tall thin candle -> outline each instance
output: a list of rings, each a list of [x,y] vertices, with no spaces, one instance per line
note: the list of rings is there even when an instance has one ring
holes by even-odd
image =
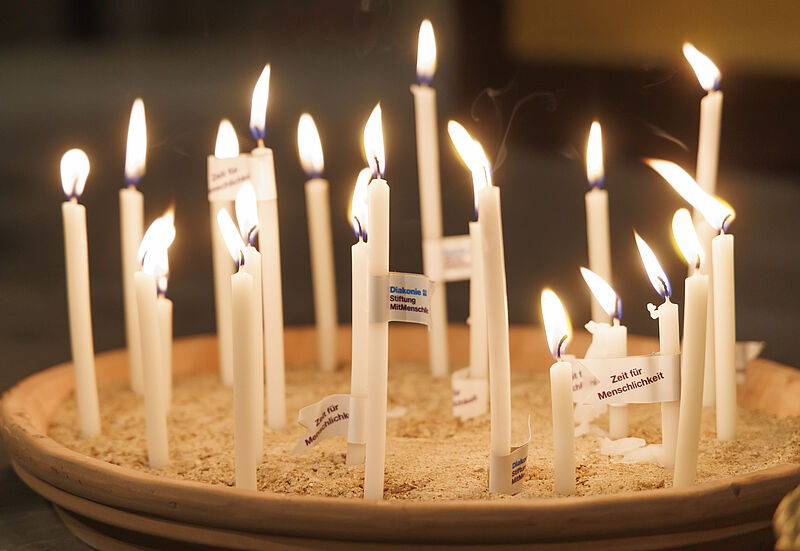
[[[589,269],[605,280],[610,282],[612,277],[611,268],[610,237],[608,203],[608,192],[603,188],[604,178],[603,153],[601,125],[595,120],[591,126],[587,143],[586,158],[587,179],[591,189],[585,194],[586,217]],[[608,315],[595,297],[592,302],[592,320],[599,323],[609,321]]]

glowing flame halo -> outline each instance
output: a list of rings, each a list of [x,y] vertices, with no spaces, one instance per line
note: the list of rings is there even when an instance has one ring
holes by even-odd
[[[474,204],[477,213],[478,193],[483,189],[492,186],[491,171],[491,166],[481,144],[476,140],[472,138],[468,131],[458,122],[451,120],[448,123],[448,133],[454,146],[462,161],[472,173],[473,181]]]
[[[368,210],[367,197],[368,187],[371,177],[370,169],[364,168],[358,173],[351,200],[349,212],[349,216],[353,230],[356,236],[363,240],[367,240],[368,224]]]
[[[251,111],[249,125],[252,136],[261,145],[265,136],[266,111],[268,103],[270,82],[271,67],[268,62],[262,71],[254,87],[251,102]]]
[[[430,84],[433,78],[436,69],[437,59],[437,54],[435,36],[431,22],[427,18],[421,23],[419,32],[416,71],[419,84]]]
[[[147,137],[145,111],[144,104],[142,98],[137,98],[134,102],[131,111],[128,129],[125,164],[125,181],[127,186],[136,186],[145,173],[146,168]]]
[[[654,253],[647,243],[643,240],[639,234],[634,229],[634,235],[636,244],[649,279],[654,289],[662,298],[669,299],[671,296],[671,285],[669,279],[660,264]]]
[[[373,179],[383,178],[385,173],[385,155],[383,134],[382,127],[382,115],[380,103],[377,103],[365,125],[363,134],[364,148],[366,159],[370,168]]]
[[[230,214],[227,209],[221,208],[217,213],[217,220],[218,228],[222,236],[231,257],[241,267],[244,262],[244,252],[245,244]]]
[[[593,271],[581,266],[580,271],[583,278],[591,292],[603,309],[612,319],[621,321],[622,313],[622,302],[620,297],[607,281]]]
[[[556,293],[549,289],[543,289],[541,296],[541,308],[546,337],[551,354],[554,358],[560,360],[562,353],[566,352],[566,347],[571,338],[572,333],[570,320],[559,298]]]
[[[69,150],[63,154],[60,163],[60,170],[62,186],[65,196],[69,199],[77,200],[82,195],[90,169],[90,165],[88,157],[83,150],[75,148]]]
[[[701,86],[707,91],[717,90],[720,86],[721,74],[716,65],[704,54],[698,50],[691,43],[687,42],[683,46],[683,54],[692,67],[696,75]]]
[[[307,113],[303,113],[299,120],[297,133],[299,158],[304,172],[309,177],[315,177],[321,175],[324,170],[324,157],[321,142],[317,128],[311,115]]]
[[[588,182],[591,188],[602,188],[604,180],[604,166],[603,157],[602,134],[601,126],[597,121],[593,121],[591,125],[587,142],[586,155],[586,169]]]
[[[234,128],[231,122],[227,119],[222,119],[219,124],[215,147],[215,157],[220,158],[234,158],[238,156],[240,151],[238,139]]]
[[[252,246],[255,242],[259,228],[259,224],[257,208],[257,200],[254,188],[250,182],[246,182],[240,186],[235,199],[234,206],[240,233],[245,242]]]
[[[687,209],[681,208],[676,211],[672,220],[672,230],[673,236],[682,256],[688,264],[696,269],[700,269],[705,259],[705,253],[696,232],[691,215]]]

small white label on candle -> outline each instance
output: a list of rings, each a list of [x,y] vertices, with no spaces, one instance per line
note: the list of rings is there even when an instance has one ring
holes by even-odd
[[[738,383],[744,383],[746,380],[746,367],[749,362],[760,355],[765,345],[765,341],[745,341],[736,343],[735,352],[736,378]]]
[[[469,235],[458,235],[426,240],[423,243],[424,264],[428,271],[428,277],[433,281],[460,281],[470,279],[472,268],[471,240]]]
[[[394,272],[390,272],[387,278],[378,276],[378,284],[368,286],[376,292],[369,300],[370,322],[376,323],[387,322],[406,322],[430,325],[430,298],[433,288],[430,280],[425,275]]]
[[[577,404],[581,403],[583,398],[590,390],[598,385],[600,381],[586,368],[580,362],[574,355],[563,355],[562,360],[570,363],[572,367],[572,387],[573,401]]]
[[[469,377],[471,368],[467,367],[456,371],[452,375],[451,381],[453,396],[452,394],[453,416],[465,420],[485,414],[488,409],[488,379],[473,379]]]
[[[530,424],[530,417],[528,420],[528,439],[520,446],[512,447],[510,454],[501,456],[491,453],[489,488],[490,492],[513,495],[522,490],[522,485],[524,481],[528,455],[528,450],[531,439]]]
[[[678,401],[680,397],[680,355],[654,355],[630,356],[619,358],[596,358],[575,360],[598,379],[599,383],[584,394],[581,400],[584,403],[611,403],[616,404],[649,403]]]
[[[350,394],[336,394],[325,397],[318,402],[302,408],[299,413],[298,422],[307,429],[291,453],[296,454],[307,450],[325,439],[337,436],[347,436],[348,432],[350,413]]]
[[[251,179],[251,162],[248,156],[241,155],[233,158],[219,158],[209,155],[207,164],[208,174],[208,201],[218,200],[223,201],[234,201],[240,186]]]

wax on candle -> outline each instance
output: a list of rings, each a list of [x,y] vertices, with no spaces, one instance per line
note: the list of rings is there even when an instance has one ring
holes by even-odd
[[[172,393],[172,350],[173,328],[173,303],[170,299],[166,298],[167,283],[167,276],[160,276],[157,281],[157,286],[158,298],[157,303],[161,344],[162,359],[163,383],[165,410],[169,411],[171,405]]]
[[[133,274],[138,270],[137,251],[143,235],[143,195],[137,188],[139,181],[145,173],[147,142],[144,103],[137,97],[132,107],[128,130],[125,165],[125,185],[119,193],[122,273],[126,337],[128,355],[130,384],[133,391],[141,395],[143,387],[141,339],[136,308],[136,296],[133,281]]]
[[[84,437],[93,437],[100,434],[100,417],[95,372],[89,279],[88,250],[86,226],[86,209],[77,202],[83,191],[90,167],[88,157],[81,149],[71,149],[62,156],[60,168],[62,185],[67,200],[62,204],[67,294],[71,345],[75,378],[75,391],[79,415],[81,431]]]
[[[316,323],[318,360],[323,371],[333,371],[336,366],[336,346],[338,322],[330,209],[329,182],[321,177],[324,170],[324,158],[318,131],[310,114],[303,113],[298,124],[298,148],[302,167],[309,179],[305,185],[305,191],[311,262],[312,283]]]
[[[591,125],[587,143],[586,158],[587,178],[590,188],[585,197],[587,238],[588,248],[589,269],[607,281],[611,281],[611,263],[609,217],[608,206],[608,192],[603,188],[604,176],[602,138],[601,125],[595,120]],[[611,319],[594,297],[592,303],[592,319],[596,322],[607,322]]]
[[[418,175],[419,179],[420,209],[424,273],[434,277],[432,263],[441,263],[441,258],[432,258],[433,254],[441,257],[441,250],[438,245],[442,237],[442,223],[436,90],[430,85],[436,69],[436,42],[431,22],[426,19],[420,25],[417,59],[417,84],[410,86],[414,98]],[[445,377],[448,371],[447,326],[446,282],[433,279],[434,290],[431,299],[431,323],[428,332],[430,367],[433,377]]]
[[[572,367],[570,363],[560,360],[571,337],[571,328],[568,316],[558,296],[551,289],[545,289],[541,296],[541,306],[546,336],[552,355],[557,361],[550,367],[550,374],[554,453],[553,457],[554,471],[554,490],[557,495],[571,495],[575,493],[576,485],[576,475],[574,440],[574,414],[572,392]]]

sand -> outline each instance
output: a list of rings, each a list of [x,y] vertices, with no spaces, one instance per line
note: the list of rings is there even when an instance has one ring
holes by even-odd
[[[449,381],[432,380],[423,366],[399,363],[390,367],[389,408],[405,407],[405,415],[389,420],[385,488],[385,499],[400,500],[520,499],[553,496],[552,435],[548,379],[545,374],[522,371],[512,372],[513,440],[520,444],[527,434],[526,420],[530,414],[532,435],[524,489],[517,496],[501,496],[488,493],[488,460],[490,425],[488,414],[465,422],[452,418]],[[176,377],[168,422],[171,464],[165,469],[152,472],[147,465],[143,399],[126,389],[126,382],[101,383],[99,389],[103,435],[85,440],[79,435],[75,397],[70,397],[55,411],[49,431],[51,437],[69,448],[104,461],[166,477],[230,486],[234,483],[232,390],[221,385],[214,373]],[[264,430],[264,458],[258,470],[258,490],[292,494],[357,498],[363,497],[363,466],[345,466],[345,438],[332,438],[301,454],[289,455],[305,430],[294,422],[299,409],[329,394],[349,392],[349,370],[325,374],[310,364],[287,368],[287,403],[290,425],[282,431]],[[732,443],[715,440],[713,410],[704,411],[698,465],[698,483],[753,472],[783,463],[800,461],[800,416],[781,420],[761,413],[739,409],[738,439]],[[671,471],[654,464],[623,464],[599,454],[599,437],[587,434],[576,439],[577,495],[611,494],[671,487]],[[648,443],[660,443],[660,411],[658,405],[630,405],[631,436],[644,438]],[[596,421],[599,426],[608,427],[606,414]]]

